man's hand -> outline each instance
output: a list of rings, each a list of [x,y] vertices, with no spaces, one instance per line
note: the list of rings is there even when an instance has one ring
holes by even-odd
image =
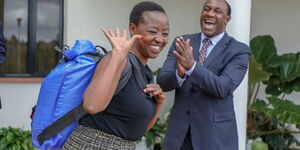
[[[185,73],[187,70],[179,63],[180,61],[177,57],[177,73],[182,79],[184,77]]]
[[[176,39],[176,50],[175,50],[172,52],[176,55],[177,59],[178,72],[179,76],[184,70],[184,72],[191,69],[193,66],[195,62],[194,58],[193,57],[193,50],[191,46],[190,45],[190,39],[184,40],[183,37],[180,37]]]

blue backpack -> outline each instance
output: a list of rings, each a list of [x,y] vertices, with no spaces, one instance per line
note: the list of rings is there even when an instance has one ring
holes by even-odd
[[[41,149],[52,149],[61,148],[62,146],[73,130],[78,124],[79,119],[87,114],[84,110],[82,105],[83,101],[82,95],[90,82],[97,64],[104,56],[107,52],[104,48],[100,47],[104,52],[104,54],[98,52],[94,45],[89,40],[77,40],[74,46],[67,50],[63,51],[64,60],[53,69],[42,81],[38,99],[31,126],[32,138],[32,142],[35,147]],[[135,56],[133,54],[129,53],[126,66],[122,73],[121,78],[117,87],[115,94],[119,92],[126,84],[132,74],[137,78],[138,83],[141,89],[145,88],[146,84],[144,80]]]

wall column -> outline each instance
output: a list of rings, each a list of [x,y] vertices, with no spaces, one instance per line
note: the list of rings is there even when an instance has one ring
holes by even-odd
[[[251,8],[251,0],[228,0],[228,2],[231,6],[232,10],[232,15],[231,13],[232,18],[227,27],[227,32],[232,36],[238,40],[249,45],[250,37],[250,30]],[[234,104],[236,115],[238,128],[239,144],[239,150],[245,150],[246,144],[246,131],[247,111],[247,107],[248,85],[248,74],[247,72],[244,79],[238,88],[235,90],[234,95]]]

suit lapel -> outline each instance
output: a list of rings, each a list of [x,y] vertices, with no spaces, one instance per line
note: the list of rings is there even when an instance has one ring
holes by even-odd
[[[199,60],[199,51],[201,39],[201,34],[199,33],[197,34],[192,37],[194,39],[189,40],[191,41],[190,46],[194,47],[193,48],[193,53],[194,59],[197,63]]]
[[[229,37],[227,33],[225,33],[221,40],[217,43],[210,53],[206,59],[204,63],[204,64],[207,68],[209,65],[219,53],[223,51],[227,46],[227,45],[229,42],[231,38]]]

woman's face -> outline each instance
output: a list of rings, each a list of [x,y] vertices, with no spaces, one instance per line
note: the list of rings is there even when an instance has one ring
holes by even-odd
[[[139,54],[135,54],[142,60],[140,60],[146,63],[149,58],[156,58],[161,51],[168,42],[169,34],[169,22],[167,17],[164,13],[157,11],[145,11],[139,21],[139,25],[130,24],[129,27],[132,36],[137,34],[142,36],[142,37],[138,42],[136,46],[136,52]]]

